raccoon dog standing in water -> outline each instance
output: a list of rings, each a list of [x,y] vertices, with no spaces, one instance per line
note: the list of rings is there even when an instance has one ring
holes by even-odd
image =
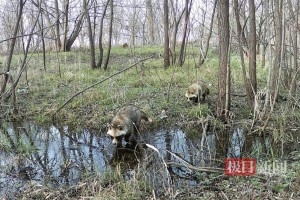
[[[202,81],[198,81],[197,83],[194,83],[190,86],[188,88],[185,95],[188,100],[188,101],[196,103],[200,102],[200,100],[203,100],[203,102],[208,94],[209,96],[209,88],[208,90],[207,84]]]
[[[139,127],[140,125],[141,120],[150,121],[151,121],[144,112],[141,111],[136,107],[132,105],[128,105],[128,106],[121,108],[113,119],[110,125],[109,126],[107,134],[110,135],[113,144],[119,146],[122,144],[122,138],[124,137],[125,140],[128,144],[130,135],[132,134],[136,135]]]

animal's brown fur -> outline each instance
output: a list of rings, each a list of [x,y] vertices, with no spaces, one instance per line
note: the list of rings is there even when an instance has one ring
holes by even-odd
[[[140,125],[141,121],[141,120],[150,121],[151,121],[143,111],[141,111],[136,107],[132,105],[128,105],[120,109],[116,115],[113,119],[109,127],[107,134],[111,136],[113,144],[118,145],[118,146],[122,143],[122,139],[124,136],[125,141],[129,143],[129,138],[132,134],[136,135]]]
[[[198,81],[197,83],[193,83],[191,86],[190,85],[186,91],[185,95],[188,100],[188,101],[192,102],[197,103],[203,100],[204,102],[207,95],[209,95],[209,91],[208,87],[206,83],[202,81]]]
[[[121,46],[124,48],[128,48],[129,47],[127,43],[125,43]]]

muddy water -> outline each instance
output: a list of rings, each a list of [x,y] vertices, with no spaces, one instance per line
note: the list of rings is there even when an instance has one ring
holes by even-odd
[[[54,188],[63,185],[73,185],[92,173],[99,173],[103,172],[112,166],[119,162],[125,162],[133,168],[138,162],[137,157],[132,148],[123,148],[117,149],[111,145],[110,139],[103,133],[92,130],[84,129],[72,129],[66,126],[57,126],[51,125],[46,127],[42,127],[30,122],[23,123],[2,123],[0,129],[0,197],[4,194],[21,191],[24,184],[29,181],[35,181],[40,184],[49,186]],[[258,159],[263,159],[272,156],[282,157],[286,156],[289,152],[283,149],[282,145],[276,146],[269,137],[261,137],[247,136],[241,128],[234,129],[228,133],[223,133],[209,132],[204,135],[199,133],[198,137],[189,138],[183,130],[175,128],[173,129],[165,129],[141,134],[138,140],[154,146],[160,152],[162,159],[166,162],[177,162],[181,159],[195,166],[218,167],[224,167],[224,158],[229,157],[254,157]],[[180,177],[186,176],[185,171],[179,168],[174,168],[170,171]],[[198,183],[196,181],[189,181],[190,186]],[[300,148],[292,145],[289,145],[291,151],[295,148]],[[295,141],[295,145],[300,144]]]

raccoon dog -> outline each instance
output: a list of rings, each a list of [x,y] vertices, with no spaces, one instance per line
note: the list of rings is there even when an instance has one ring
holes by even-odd
[[[125,43],[121,46],[126,49],[127,47],[128,49],[128,45],[129,44]]]
[[[209,95],[209,90],[207,84],[202,81],[198,81],[197,83],[193,83],[191,86],[190,85],[186,91],[185,95],[188,101],[196,103],[200,102],[202,100],[204,101],[207,95]]]
[[[136,135],[140,125],[141,121],[141,120],[150,121],[151,123],[151,119],[149,119],[145,113],[141,111],[136,107],[132,105],[128,105],[120,109],[116,115],[112,120],[111,124],[109,126],[107,134],[110,135],[113,144],[119,146],[122,144],[122,138],[124,137],[125,140],[128,144],[130,135],[132,134]]]

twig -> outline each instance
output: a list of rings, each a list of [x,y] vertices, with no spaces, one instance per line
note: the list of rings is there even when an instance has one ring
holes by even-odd
[[[228,198],[224,192],[222,190],[221,192],[222,196],[227,200],[228,200]]]
[[[172,82],[176,71],[175,67],[170,81],[168,85],[167,94],[167,104],[169,101],[170,91]]]
[[[0,76],[1,75],[9,74],[9,72],[0,72]]]
[[[141,60],[126,68],[114,74],[99,81],[78,92],[76,93],[65,102],[62,106],[58,108],[54,115],[56,114],[65,106],[73,99],[80,94],[97,85],[117,75],[121,73],[130,69],[140,63],[149,59],[153,58],[156,55],[153,55],[151,56]]]
[[[185,167],[189,169],[190,170],[205,172],[218,173],[224,173],[224,169],[222,168],[205,167],[197,167],[192,165],[188,163],[182,164],[174,162],[166,162],[167,165],[171,165],[177,167]]]

